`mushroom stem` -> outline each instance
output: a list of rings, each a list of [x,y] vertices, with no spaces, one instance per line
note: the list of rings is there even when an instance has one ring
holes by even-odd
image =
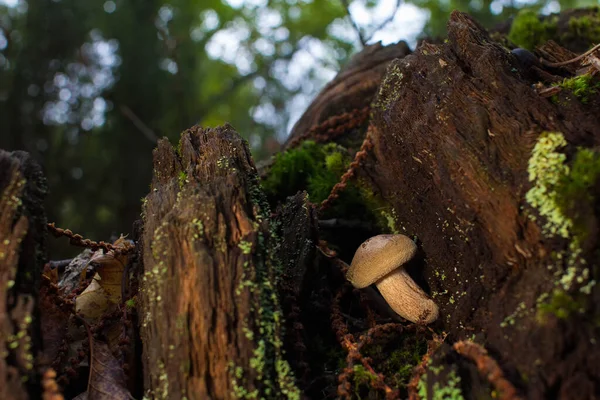
[[[430,324],[438,318],[439,311],[438,307],[428,295],[420,288],[403,268],[399,268],[377,281],[376,285],[381,294],[386,300],[392,309],[402,317],[414,323]]]

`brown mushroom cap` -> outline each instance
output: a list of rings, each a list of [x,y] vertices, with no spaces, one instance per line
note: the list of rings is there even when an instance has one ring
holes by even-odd
[[[416,252],[417,248],[416,244],[408,237],[404,235],[383,234],[371,238],[362,243],[354,255],[352,262],[347,274],[347,279],[357,288],[364,288],[376,282],[413,258]]]

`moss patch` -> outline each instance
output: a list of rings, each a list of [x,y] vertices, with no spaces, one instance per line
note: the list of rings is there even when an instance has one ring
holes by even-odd
[[[585,302],[576,300],[573,296],[560,289],[555,289],[552,293],[548,302],[539,304],[536,316],[537,321],[540,323],[544,323],[548,315],[553,315],[560,319],[566,319],[574,313],[580,312],[584,312],[585,308]]]
[[[564,35],[563,39],[568,41],[574,39],[584,39],[590,43],[596,43],[600,42],[600,9],[594,14],[577,17],[572,17],[568,22],[569,31]]]
[[[445,373],[442,366],[436,367],[430,366],[428,373],[423,374],[418,384],[418,393],[420,398],[434,400],[464,400],[461,389],[461,378],[457,375],[455,369],[445,374],[445,384],[443,384],[436,378]],[[429,384],[428,377],[431,373],[436,379],[433,385]]]
[[[600,80],[596,79],[592,76],[587,74],[563,80],[561,83],[554,85],[570,91],[584,104],[588,102],[590,97],[597,93],[600,88]]]
[[[517,15],[512,24],[508,37],[511,41],[521,47],[531,50],[549,40],[557,33],[557,18],[553,16],[541,19],[534,10],[522,10]]]
[[[383,344],[379,344],[383,340],[377,340],[378,344],[371,346],[366,346],[363,350],[363,355],[373,360],[372,364],[376,372],[383,374],[388,385],[401,390],[401,395],[403,398],[407,396],[407,386],[412,376],[414,367],[419,364],[427,349],[427,343],[425,337],[420,337],[407,333],[398,338],[395,334],[388,339],[382,339],[388,343]],[[355,393],[361,396],[370,396],[378,391],[372,388],[374,377],[360,365],[354,366],[354,374],[353,378]]]
[[[305,141],[298,147],[276,155],[267,178],[262,181],[262,185],[270,203],[274,204],[305,189],[308,193],[310,201],[318,204],[327,198],[335,184],[339,182],[342,176],[349,168],[352,158],[345,148],[334,143],[322,145],[318,144],[313,141]],[[333,215],[337,217],[350,216],[355,219],[357,215],[362,219],[375,221],[384,218],[378,218],[370,211],[381,206],[377,203],[371,191],[363,185],[356,184],[356,180],[351,180],[325,215]]]

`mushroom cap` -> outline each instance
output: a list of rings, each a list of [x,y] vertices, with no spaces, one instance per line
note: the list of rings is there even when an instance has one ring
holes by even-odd
[[[376,282],[413,258],[416,252],[417,248],[416,244],[407,236],[398,234],[385,234],[372,237],[363,242],[357,250],[354,256],[346,277],[356,288],[364,288]]]

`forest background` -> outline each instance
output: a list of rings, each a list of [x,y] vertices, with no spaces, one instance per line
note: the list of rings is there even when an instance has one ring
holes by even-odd
[[[310,101],[364,43],[407,41],[413,50],[421,37],[444,37],[446,20],[453,9],[469,12],[488,29],[507,22],[525,7],[546,14],[571,8],[597,4],[597,0],[414,0],[403,2],[395,0],[39,0],[0,0],[0,149],[28,151],[43,165],[49,186],[46,209],[50,220],[93,239],[108,239],[111,235],[130,232],[132,223],[140,214],[140,199],[148,193],[152,167],[152,151],[159,137],[167,136],[175,144],[183,130],[195,124],[214,127],[229,121],[248,142],[257,161],[274,154]],[[53,257],[69,255],[66,244],[53,241]]]

